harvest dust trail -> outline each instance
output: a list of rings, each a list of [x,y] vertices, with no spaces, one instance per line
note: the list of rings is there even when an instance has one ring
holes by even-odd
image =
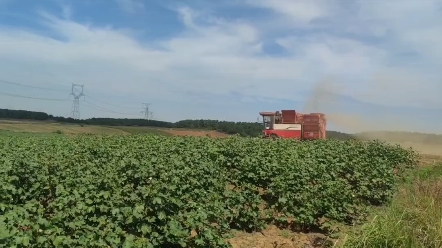
[[[362,107],[356,110],[350,111],[352,106],[342,100],[342,95],[338,94],[345,89],[342,85],[338,84],[336,79],[329,78],[322,80],[315,84],[312,92],[306,101],[303,112],[322,112],[326,114],[329,125],[331,124],[340,131],[348,133],[356,133],[358,137],[365,139],[379,139],[391,143],[399,144],[404,147],[411,147],[425,154],[442,155],[442,135],[427,135],[409,132],[413,130],[421,130],[414,121],[404,121],[404,116],[400,117],[396,114],[392,113],[387,110],[367,113]],[[409,119],[413,119],[413,113],[410,113]],[[374,87],[381,87],[377,85],[371,85]],[[352,98],[357,101],[361,100]]]

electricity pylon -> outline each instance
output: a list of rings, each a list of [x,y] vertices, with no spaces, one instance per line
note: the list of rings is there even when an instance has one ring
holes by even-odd
[[[143,112],[142,110],[141,112],[144,116],[145,119],[148,120],[153,118],[153,114],[150,110],[149,112],[149,106],[152,104],[148,103],[142,103]]]
[[[72,84],[72,88],[71,91],[70,96],[72,95],[74,97],[73,102],[71,113],[71,118],[76,119],[80,119],[80,118],[79,99],[83,96],[84,96],[83,92],[84,84],[82,85],[76,84]]]

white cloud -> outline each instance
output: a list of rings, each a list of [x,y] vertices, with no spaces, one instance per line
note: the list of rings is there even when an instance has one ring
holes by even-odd
[[[367,45],[361,42],[346,38],[335,37],[328,35],[312,35],[302,38],[296,37],[296,36],[277,39],[277,43],[293,54],[302,56],[304,61],[308,61],[315,64],[315,68],[320,70],[323,74],[333,74],[337,75],[354,74],[363,76],[373,72],[377,67],[376,63],[383,60],[387,56],[386,51],[372,46]]]
[[[202,56],[207,57],[220,55],[225,56],[229,55],[234,56],[242,55],[244,56],[257,54],[261,52],[260,41],[258,30],[250,25],[245,23],[231,23],[218,19],[210,18],[212,19],[200,18],[207,22],[207,25],[201,26],[194,21],[200,15],[187,8],[183,8],[178,10],[183,21],[187,29],[182,37],[177,37],[165,42],[163,46],[171,52],[198,57]],[[192,49],[183,49],[184,47]]]
[[[442,107],[442,101],[438,94],[442,89],[441,74],[437,69],[442,63],[442,2],[434,0],[421,2],[409,1],[358,1],[347,5],[335,0],[329,1],[325,4],[321,1],[290,1],[291,5],[284,1],[261,1],[253,2],[268,6],[280,14],[291,17],[286,27],[294,26],[298,27],[302,20],[307,21],[322,20],[318,23],[312,22],[308,26],[317,31],[307,35],[295,35],[278,39],[278,43],[296,54],[303,54],[305,60],[314,60],[322,73],[344,76],[360,76],[352,82],[341,82],[335,84],[347,84],[343,91],[344,93],[365,101],[396,106],[415,106],[426,107],[432,106]],[[411,53],[416,55],[410,58],[403,58],[396,56],[401,53]],[[299,11],[303,12],[307,17],[299,18]],[[352,88],[351,83],[359,85]],[[414,94],[420,91],[426,94]]]
[[[144,5],[141,0],[115,0],[120,7],[125,11],[129,13],[135,13],[139,11],[144,9]]]
[[[317,18],[328,16],[330,14],[329,10],[329,6],[326,1],[306,0],[297,1],[289,0],[281,0],[277,1],[269,0],[245,0],[248,4],[264,8],[268,8],[272,10],[277,13],[281,13],[286,15],[294,21],[299,22],[309,22]]]
[[[437,1],[403,1],[392,4],[379,1],[360,1],[347,5],[339,1],[282,1],[257,0],[245,2],[250,6],[270,9],[274,14],[262,21],[251,21],[246,14],[240,19],[209,15],[202,11],[188,7],[175,10],[185,28],[170,38],[153,42],[139,39],[123,30],[107,26],[99,26],[69,20],[70,10],[65,8],[64,20],[43,12],[36,22],[44,24],[45,32],[32,32],[24,28],[0,26],[0,72],[6,80],[29,82],[62,82],[68,85],[72,82],[85,82],[86,92],[110,96],[128,94],[143,96],[147,99],[175,99],[182,107],[191,105],[188,92],[207,92],[216,96],[238,92],[244,94],[237,100],[247,102],[265,99],[304,100],[306,92],[320,80],[337,85],[338,92],[368,102],[397,106],[442,107],[442,99],[438,94],[442,89],[440,73],[437,69],[442,60],[442,20],[435,5]],[[36,70],[56,72],[57,77],[35,73],[31,78],[11,67],[20,63]],[[265,52],[270,41],[275,42],[286,50],[285,56],[270,56]],[[419,66],[404,62],[398,55],[405,52],[414,52],[413,58]],[[131,4],[126,10],[141,9],[141,2],[120,0],[120,4]],[[285,26],[270,26],[279,22],[282,14]],[[265,105],[268,100],[257,102]],[[213,109],[223,106],[221,102]],[[164,108],[164,112],[173,110]]]

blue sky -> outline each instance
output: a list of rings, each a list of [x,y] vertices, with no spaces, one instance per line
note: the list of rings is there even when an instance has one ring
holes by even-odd
[[[84,84],[85,101],[80,104],[81,118],[98,117],[140,117],[141,103],[150,102],[155,119],[173,121],[189,118],[203,118],[238,121],[255,121],[259,111],[294,109],[301,111],[325,112],[329,117],[331,129],[353,132],[367,130],[403,130],[442,133],[442,81],[442,2],[434,0],[349,1],[339,0],[222,0],[215,1],[130,0],[0,0],[0,80],[60,90],[54,91],[23,87],[0,82],[0,108],[10,108],[43,111],[54,115],[69,116],[72,102],[68,100],[71,83]],[[14,97],[3,93],[39,98],[62,99],[67,101],[47,101]]]

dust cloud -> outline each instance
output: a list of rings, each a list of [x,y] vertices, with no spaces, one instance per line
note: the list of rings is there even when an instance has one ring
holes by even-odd
[[[342,95],[337,93],[343,91],[343,86],[337,83],[336,78],[327,78],[316,83],[310,95],[306,100],[303,112],[307,113],[316,112],[320,112],[326,114],[328,126],[332,125],[339,131],[353,134],[360,138],[370,140],[377,139],[400,145],[407,148],[412,147],[422,153],[442,156],[442,135],[430,134],[425,134],[422,132],[415,132],[420,128],[416,122],[404,120],[403,116],[399,116],[392,113],[387,110],[374,111],[364,111],[363,104],[356,106],[349,106],[349,103],[342,100]],[[410,113],[409,118],[413,118],[413,113]],[[359,101],[359,99],[353,99]]]

